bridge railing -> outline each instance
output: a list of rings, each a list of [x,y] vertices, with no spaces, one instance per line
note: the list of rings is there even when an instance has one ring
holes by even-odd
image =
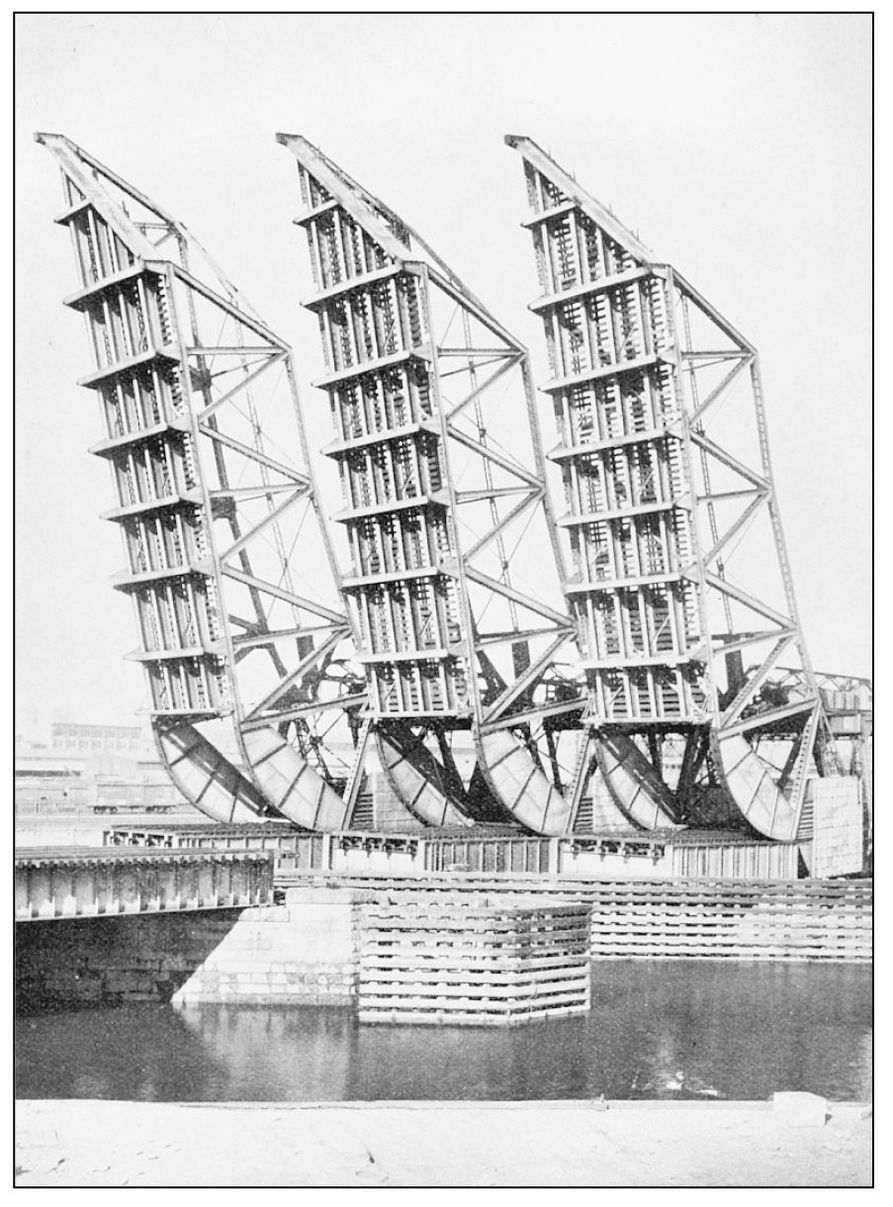
[[[674,835],[654,833],[585,835],[550,839],[514,834],[481,835],[447,834],[426,836],[351,830],[332,834],[311,834],[285,826],[258,823],[239,826],[159,825],[116,825],[105,831],[105,843],[111,846],[177,849],[274,851],[278,876],[298,871],[386,874],[439,874],[453,871],[496,875],[583,876],[603,877],[616,875],[637,878],[656,876],[709,876],[793,880],[798,876],[798,844],[752,841],[741,836],[700,834]]]
[[[35,848],[15,852],[15,917],[17,922],[256,906],[272,903],[275,871],[273,853],[253,851],[141,850],[130,848],[72,849]]]

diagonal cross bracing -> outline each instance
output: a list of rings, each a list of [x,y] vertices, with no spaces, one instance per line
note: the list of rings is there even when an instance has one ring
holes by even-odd
[[[477,615],[485,606],[470,599],[469,580],[484,588],[481,593],[558,620],[561,615],[512,583],[505,557],[513,526],[533,502],[544,507],[541,479],[521,460],[487,442],[479,409],[506,383],[515,388],[519,406],[529,411],[531,400],[517,370],[526,366],[526,351],[401,219],[298,134],[277,136],[297,159],[305,212],[296,219],[306,232],[317,293],[304,303],[318,317],[328,373],[319,384],[327,391],[337,433],[325,452],[339,463],[345,508],[338,518],[346,527],[353,568],[345,582],[349,609],[369,681],[374,713],[382,717],[477,719],[486,705],[486,689],[476,648]],[[475,537],[459,531],[459,522],[476,503],[485,507],[486,528]],[[476,462],[475,490],[458,489],[453,474],[460,455]],[[476,552],[498,545],[486,575],[472,563]],[[477,433],[457,426],[459,417],[471,416],[477,406]],[[526,499],[514,506],[510,497],[522,492]],[[441,324],[438,305],[452,321]]]

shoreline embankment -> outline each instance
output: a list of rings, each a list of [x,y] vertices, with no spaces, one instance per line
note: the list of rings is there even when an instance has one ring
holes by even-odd
[[[872,1185],[872,1110],[866,1103],[825,1103],[811,1095],[795,1095],[795,1102],[535,1101],[519,1102],[163,1103],[98,1100],[20,1100],[16,1105],[16,1185],[21,1187],[166,1186],[423,1187],[446,1186],[621,1186],[853,1187]]]

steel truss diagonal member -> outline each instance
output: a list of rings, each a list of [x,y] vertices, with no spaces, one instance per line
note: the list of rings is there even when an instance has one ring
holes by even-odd
[[[316,293],[304,303],[318,318],[327,370],[317,384],[327,393],[335,434],[323,451],[338,464],[344,505],[335,517],[341,531],[342,589],[368,684],[372,729],[382,765],[396,793],[418,819],[435,826],[511,820],[541,834],[560,834],[568,829],[568,810],[555,778],[574,769],[582,696],[573,675],[561,668],[575,661],[573,624],[561,605],[561,553],[544,481],[545,470],[526,350],[404,221],[300,135],[279,134],[278,139],[297,159],[304,211],[295,221],[306,231]],[[564,717],[568,753],[562,756],[551,739],[555,717]]]
[[[70,230],[80,285],[65,303],[84,315],[96,368],[79,382],[96,393],[105,423],[106,437],[91,450],[110,464],[117,504],[106,516],[121,528],[129,565],[114,583],[134,601],[142,647],[133,657],[143,664],[149,689],[151,721],[159,753],[175,784],[198,809],[221,822],[281,815],[306,828],[341,829],[347,812],[341,787],[349,774],[329,752],[326,736],[335,724],[358,731],[365,699],[361,669],[353,666],[349,629],[331,573],[334,564],[325,529],[318,521],[315,484],[304,446],[290,348],[261,321],[184,225],[68,139],[55,133],[36,135],[61,166],[66,208],[57,221]]]
[[[557,521],[569,544],[573,570],[563,587],[578,629],[589,704],[587,721],[596,756],[618,807],[637,825],[749,826],[777,840],[808,839],[807,776],[838,769],[802,634],[772,476],[765,414],[756,349],[674,269],[661,261],[528,137],[508,136],[505,141],[523,157],[541,295],[530,307],[543,319],[551,376],[543,388],[553,402],[560,442],[549,456],[560,468],[568,511]],[[799,675],[778,671],[778,660],[797,651]]]

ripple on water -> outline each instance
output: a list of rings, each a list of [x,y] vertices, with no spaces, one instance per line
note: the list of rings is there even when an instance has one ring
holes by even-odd
[[[16,1091],[20,1098],[102,1098],[154,1101],[255,1101],[423,1099],[682,1098],[766,1099],[776,1090],[809,1090],[833,1100],[867,1100],[871,1094],[871,969],[864,966],[821,964],[722,963],[715,961],[597,962],[593,967],[593,1002],[591,1014],[501,1030],[359,1025],[350,1006],[274,1008],[215,1006],[178,1010],[170,1006],[146,1005],[32,1015],[16,1020]]]

